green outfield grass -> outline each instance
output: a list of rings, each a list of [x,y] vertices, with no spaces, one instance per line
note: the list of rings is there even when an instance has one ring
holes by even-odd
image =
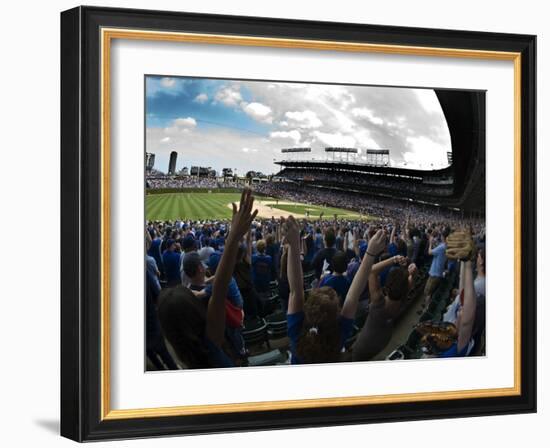
[[[145,214],[147,220],[164,220],[187,219],[199,220],[206,219],[226,219],[231,217],[231,210],[226,206],[231,202],[238,202],[240,198],[240,193],[196,193],[198,192],[186,193],[174,193],[147,195],[145,203]]]
[[[289,213],[305,215],[308,211],[311,218],[318,218],[322,211],[324,214],[323,218],[331,219],[335,213],[339,217],[353,219],[359,219],[360,215],[353,211],[337,208],[317,206],[318,205],[300,204],[273,204],[272,207],[289,212]]]
[[[179,193],[148,194],[145,199],[145,210],[146,220],[165,220],[188,219],[196,220],[213,219],[231,219],[231,210],[228,206],[229,203],[234,202],[238,203],[240,196],[239,192],[227,193],[177,192]],[[272,204],[273,208],[299,215],[305,215],[308,210],[312,219],[318,218],[321,212],[324,212],[324,217],[330,219],[336,214],[342,218],[356,219],[360,216],[354,212],[342,209],[302,204]],[[273,198],[257,197],[256,202],[275,201]]]

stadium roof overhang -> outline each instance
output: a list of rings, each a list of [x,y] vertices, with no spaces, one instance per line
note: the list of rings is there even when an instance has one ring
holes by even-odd
[[[447,176],[453,173],[451,166],[444,169],[427,171],[369,165],[362,163],[356,163],[344,161],[300,160],[282,160],[274,163],[286,168],[307,169],[332,170],[359,173],[381,175],[386,175],[404,177],[428,177]]]

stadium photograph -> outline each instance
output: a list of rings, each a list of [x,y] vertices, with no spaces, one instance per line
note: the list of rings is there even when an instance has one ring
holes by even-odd
[[[485,91],[146,75],[144,96],[145,110],[144,186],[146,351],[144,358],[147,371],[378,361],[389,362],[486,355],[485,276]]]

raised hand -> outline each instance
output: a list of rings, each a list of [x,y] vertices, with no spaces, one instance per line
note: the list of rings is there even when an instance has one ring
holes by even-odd
[[[395,263],[395,264],[399,264],[400,266],[405,267],[407,266],[407,258],[401,255],[397,255],[394,257]]]
[[[376,234],[369,240],[367,248],[367,253],[376,257],[382,253],[385,248],[386,244],[386,235],[384,230],[381,229],[376,232]]]
[[[251,224],[258,212],[258,210],[252,211],[254,199],[251,189],[245,188],[242,193],[238,210],[235,203],[232,204],[233,211],[233,215],[231,223],[231,228],[229,236],[238,240],[240,240],[250,228]]]
[[[286,240],[290,245],[294,247],[299,246],[300,242],[300,230],[299,226],[294,217],[291,214],[287,219],[281,218],[281,225],[286,228]]]

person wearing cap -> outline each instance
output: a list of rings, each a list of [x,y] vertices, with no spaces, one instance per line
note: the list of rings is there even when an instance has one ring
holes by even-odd
[[[351,283],[345,274],[347,267],[348,261],[346,258],[346,254],[342,251],[337,251],[332,258],[332,262],[333,272],[325,275],[322,277],[318,287],[328,286],[335,290],[340,299],[340,304],[343,305],[344,300],[349,290]]]
[[[227,286],[226,298],[234,308],[243,310],[244,300],[234,276],[232,274],[228,287]],[[236,352],[242,357],[246,357],[246,349],[245,347],[241,328],[232,328],[227,325],[226,332],[228,337]],[[207,264],[210,273],[215,277],[218,266],[222,258],[222,253],[215,251],[209,256]],[[202,291],[194,291],[195,296],[208,302],[212,296],[213,290],[213,283],[207,283]]]
[[[266,241],[262,239],[256,242],[256,254],[252,255],[252,276],[255,288],[258,292],[262,293],[269,292],[272,272],[273,261],[272,257],[266,254]]]
[[[186,235],[181,241],[182,251],[183,252],[180,260],[180,264],[179,268],[181,285],[182,284],[186,286],[189,284],[189,280],[185,274],[183,265],[186,257],[189,253],[193,253],[197,251],[197,242],[191,234]]]
[[[206,265],[202,262],[198,253],[196,252],[191,252],[186,255],[183,262],[183,269],[186,276],[189,281],[189,289],[196,292],[200,292],[204,290],[206,286]],[[206,295],[202,295],[203,299]]]
[[[180,283],[180,264],[181,254],[176,251],[176,242],[172,239],[168,239],[166,242],[166,248],[162,255],[162,259],[165,270],[166,279],[169,287],[174,286]]]
[[[243,299],[235,278],[232,276],[228,287],[227,294],[227,298],[235,307],[242,308],[243,306]],[[206,263],[211,274],[215,276],[216,271],[222,257],[222,253],[215,251],[209,257],[207,263]],[[208,300],[212,293],[212,283],[207,283],[204,289],[199,293],[194,295]]]
[[[257,291],[255,290],[252,278],[251,261],[252,244],[251,241],[251,231],[248,231],[246,235],[246,244],[240,243],[237,255],[237,260],[234,268],[233,275],[243,298],[243,308],[246,318],[250,318],[257,317],[259,312],[260,302]]]
[[[197,252],[200,258],[201,262],[203,262],[207,267],[207,263],[209,258],[211,254],[215,252],[215,248],[208,246],[204,246],[206,247],[203,247]]]

